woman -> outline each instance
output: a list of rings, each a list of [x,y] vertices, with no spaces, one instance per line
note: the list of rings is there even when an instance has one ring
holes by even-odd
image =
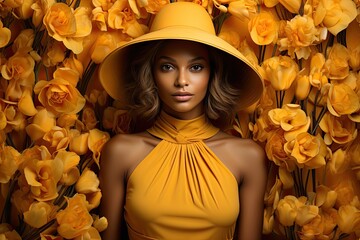
[[[266,179],[263,150],[251,140],[241,139],[227,134],[219,129],[230,122],[236,111],[252,104],[260,97],[263,87],[262,82],[256,71],[238,51],[216,36],[209,14],[200,6],[189,2],[179,2],[166,5],[156,16],[149,33],[131,41],[117,50],[104,60],[99,70],[100,80],[108,93],[127,107],[134,123],[134,129],[147,129],[133,134],[120,134],[112,138],[106,145],[102,153],[100,173],[100,179],[103,196],[100,210],[102,215],[108,219],[109,225],[103,235],[103,239],[184,239],[205,240],[240,239],[249,240],[261,238],[263,207],[263,197]],[[188,17],[184,18],[184,12]]]

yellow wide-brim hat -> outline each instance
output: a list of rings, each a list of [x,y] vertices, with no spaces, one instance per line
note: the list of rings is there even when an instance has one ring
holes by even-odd
[[[189,40],[207,45],[217,49],[230,56],[229,61],[224,63],[225,65],[234,64],[233,71],[229,73],[231,80],[239,90],[241,95],[236,110],[244,109],[257,101],[261,96],[264,88],[262,79],[259,73],[253,65],[234,47],[216,35],[213,22],[208,12],[200,5],[190,2],[174,2],[166,5],[156,14],[149,32],[126,43],[115,50],[104,59],[99,68],[99,78],[102,85],[109,95],[121,103],[126,105],[128,97],[125,87],[126,76],[130,73],[129,62],[129,53],[131,48],[136,48],[137,44],[151,41],[162,40]]]

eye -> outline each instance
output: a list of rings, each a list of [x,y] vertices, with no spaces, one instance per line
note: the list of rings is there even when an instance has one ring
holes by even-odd
[[[162,64],[160,67],[161,71],[168,72],[166,71],[170,71],[175,68],[170,64]]]
[[[201,71],[201,70],[205,67],[199,64],[194,64],[196,65],[192,65],[190,68],[192,71],[197,72]]]

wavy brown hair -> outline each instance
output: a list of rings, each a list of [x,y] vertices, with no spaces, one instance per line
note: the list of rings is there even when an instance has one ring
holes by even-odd
[[[130,50],[129,68],[130,72],[127,80],[127,84],[126,88],[129,95],[129,107],[128,105],[129,114],[135,124],[138,125],[148,126],[154,121],[161,110],[161,102],[158,95],[156,86],[153,75],[153,68],[156,56],[166,40],[152,41],[144,43],[140,43],[133,46]],[[204,100],[205,113],[208,118],[212,120],[215,125],[227,125],[232,121],[234,114],[234,110],[239,97],[239,92],[235,86],[231,78],[231,74],[233,66],[231,63],[239,61],[233,57],[229,56],[221,51],[209,46],[210,66],[211,70],[208,91]]]

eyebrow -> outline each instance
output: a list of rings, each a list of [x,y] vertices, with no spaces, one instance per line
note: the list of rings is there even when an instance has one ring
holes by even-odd
[[[173,62],[177,62],[172,58],[167,56],[161,56],[157,59],[161,60],[165,60]],[[201,60],[206,61],[206,58],[201,56],[197,57],[196,57],[192,59],[188,62],[191,62],[189,63]]]

